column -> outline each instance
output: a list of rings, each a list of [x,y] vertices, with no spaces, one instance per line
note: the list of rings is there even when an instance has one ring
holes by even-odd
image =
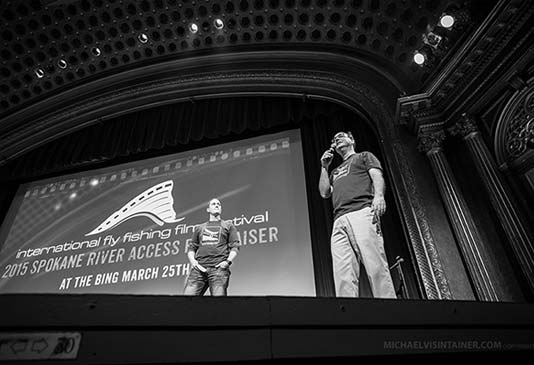
[[[496,212],[509,241],[532,291],[534,292],[534,252],[532,231],[528,227],[521,219],[513,203],[503,179],[500,174],[495,162],[481,136],[474,121],[465,114],[463,114],[461,119],[450,130],[451,134],[456,135],[461,135],[466,142],[475,163],[478,172],[482,179],[487,190],[492,205]]]
[[[481,237],[466,203],[450,168],[442,149],[442,143],[445,138],[445,131],[439,131],[434,133],[420,135],[419,149],[425,152],[430,161],[437,183],[449,217],[462,255],[466,263],[467,269],[472,280],[479,299],[485,301],[499,301],[498,295],[494,286],[495,278],[486,265],[488,255],[485,250]]]

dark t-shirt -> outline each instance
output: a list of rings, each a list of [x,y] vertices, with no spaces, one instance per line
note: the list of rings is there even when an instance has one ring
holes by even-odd
[[[334,210],[334,220],[347,213],[359,210],[365,207],[371,206],[374,195],[374,191],[372,181],[368,171],[371,167],[383,170],[379,161],[371,152],[361,152],[351,156],[331,172],[330,177],[330,182],[333,187],[332,197]]]
[[[192,240],[188,247],[188,251],[196,252],[195,257],[199,264],[205,267],[212,267],[225,260],[228,256],[231,249],[238,249],[239,243],[239,237],[236,229],[231,221],[209,221],[196,227],[193,233]]]

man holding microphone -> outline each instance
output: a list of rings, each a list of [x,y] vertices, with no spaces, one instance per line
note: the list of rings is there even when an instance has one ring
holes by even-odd
[[[324,199],[332,197],[334,212],[334,222],[331,239],[331,247],[336,297],[359,297],[359,276],[360,262],[362,262],[366,270],[374,298],[396,298],[395,292],[384,248],[384,244],[380,224],[380,217],[385,213],[386,205],[384,197],[385,187],[380,161],[370,152],[364,151],[357,154],[354,149],[355,142],[351,132],[337,132],[332,140],[331,148],[323,153],[321,160],[321,173],[319,183],[319,192]],[[328,169],[336,151],[343,159],[342,163],[329,174]]]

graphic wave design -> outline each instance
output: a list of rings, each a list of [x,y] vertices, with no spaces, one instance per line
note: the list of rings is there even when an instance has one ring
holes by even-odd
[[[172,196],[173,180],[169,180],[152,187],[146,190],[128,202],[120,209],[112,214],[101,224],[96,228],[84,236],[88,236],[98,234],[106,231],[134,217],[142,216],[146,216],[160,226],[166,223],[174,223],[179,222],[186,217],[176,219],[176,214],[173,207],[174,200]]]

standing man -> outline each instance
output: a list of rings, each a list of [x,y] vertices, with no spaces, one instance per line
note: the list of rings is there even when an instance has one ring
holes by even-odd
[[[321,173],[319,183],[319,189],[321,196],[325,199],[333,196],[334,222],[331,240],[331,247],[336,297],[359,297],[359,278],[360,260],[366,269],[374,298],[396,298],[395,292],[386,257],[380,225],[380,218],[386,210],[386,205],[384,197],[385,185],[379,160],[371,153],[366,151],[357,154],[354,150],[355,142],[351,132],[340,132],[335,134],[330,149],[324,152],[321,158]],[[343,162],[329,174],[328,169],[333,157],[334,150],[342,157]]]
[[[196,227],[193,233],[192,241],[188,247],[187,253],[191,266],[191,271],[187,279],[184,291],[184,295],[204,295],[208,287],[212,296],[226,296],[229,283],[230,272],[229,268],[236,257],[239,249],[239,237],[236,229],[231,221],[225,221],[221,220],[222,207],[219,199],[211,199],[207,208],[209,215],[209,221]]]

